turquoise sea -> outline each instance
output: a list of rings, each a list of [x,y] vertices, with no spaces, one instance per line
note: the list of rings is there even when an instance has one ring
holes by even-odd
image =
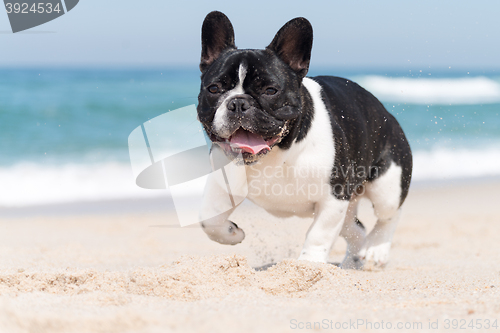
[[[199,84],[199,73],[197,69],[70,69],[66,68],[16,69],[0,69],[0,206],[17,206],[85,200],[95,200],[159,195],[154,191],[139,189],[135,186],[128,155],[128,135],[144,122],[171,110],[197,103]],[[414,181],[470,178],[500,175],[500,72],[494,70],[473,72],[469,71],[393,70],[374,70],[342,71],[330,69],[311,69],[310,76],[325,74],[342,76],[357,82],[374,94],[398,120],[407,134],[415,157]],[[180,119],[175,123],[171,123],[165,131],[173,130],[182,123],[193,119]]]

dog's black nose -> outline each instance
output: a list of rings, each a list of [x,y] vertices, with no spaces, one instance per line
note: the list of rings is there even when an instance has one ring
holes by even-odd
[[[228,110],[233,111],[238,111],[243,112],[249,109],[250,108],[250,104],[248,100],[244,98],[238,97],[240,98],[234,98],[230,100],[227,104],[227,106]]]

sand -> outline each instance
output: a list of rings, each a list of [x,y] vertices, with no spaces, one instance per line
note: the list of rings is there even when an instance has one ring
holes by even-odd
[[[224,246],[210,241],[198,227],[183,228],[173,227],[175,216],[169,209],[119,210],[91,210],[92,214],[65,208],[20,214],[0,209],[0,332],[274,332],[307,331],[381,331],[382,327],[394,331],[455,331],[472,331],[492,331],[496,329],[484,329],[487,322],[492,326],[496,319],[500,330],[500,208],[497,189],[500,183],[465,182],[433,186],[414,186],[410,192],[394,240],[390,262],[384,270],[343,270],[331,264],[308,263],[296,260],[311,220],[295,218],[278,219],[247,202],[232,218],[246,233],[246,240],[238,246]],[[341,262],[346,243],[340,238],[329,256],[332,262]],[[375,222],[368,205],[364,204],[360,219],[370,228]],[[272,262],[278,264],[264,271],[253,269]]]

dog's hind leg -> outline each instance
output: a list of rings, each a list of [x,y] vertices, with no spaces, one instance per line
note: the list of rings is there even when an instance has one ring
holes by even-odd
[[[365,264],[372,264],[376,266],[383,266],[388,262],[390,249],[393,235],[395,231],[400,214],[401,197],[402,189],[402,168],[393,162],[385,173],[373,181],[366,184],[365,189],[366,196],[370,199],[373,205],[375,214],[378,219],[373,229],[366,238],[365,243],[359,253],[360,257],[365,260]]]
[[[342,263],[341,267],[345,269],[362,269],[363,263],[358,254],[364,244],[366,235],[365,228],[357,218],[357,209],[359,201],[359,198],[353,198],[349,204],[349,205],[343,227],[340,234],[347,242],[347,248],[346,255]]]

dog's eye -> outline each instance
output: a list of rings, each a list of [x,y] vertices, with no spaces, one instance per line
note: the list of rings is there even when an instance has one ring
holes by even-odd
[[[215,94],[219,92],[219,87],[215,84],[213,84],[208,87],[208,91],[213,94]]]
[[[266,89],[265,92],[266,95],[275,95],[278,91],[277,89],[270,87]]]

